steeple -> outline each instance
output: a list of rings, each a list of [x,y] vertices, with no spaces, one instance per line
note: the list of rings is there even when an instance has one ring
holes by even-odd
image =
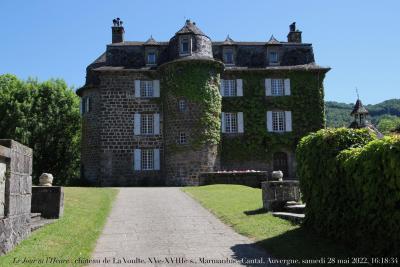
[[[368,114],[368,110],[364,107],[360,99],[358,98],[355,104],[351,113],[351,116],[355,117],[354,118],[354,122],[351,124],[352,128],[361,128],[366,126],[366,118]]]

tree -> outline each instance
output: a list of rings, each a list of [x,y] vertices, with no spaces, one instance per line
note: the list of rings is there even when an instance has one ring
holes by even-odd
[[[32,148],[34,152],[33,159],[33,181],[37,183],[39,175],[43,172],[49,172],[53,174],[55,178],[55,184],[68,184],[74,182],[79,175],[79,166],[80,128],[79,99],[74,92],[64,81],[59,79],[42,82],[32,79],[23,82],[13,75],[5,74],[7,75],[0,75],[0,115],[2,119],[0,122],[0,138],[13,139],[26,145]]]
[[[400,127],[400,117],[395,116],[385,115],[386,116],[382,116],[377,126],[379,130],[383,133],[387,134],[396,130],[396,128]]]

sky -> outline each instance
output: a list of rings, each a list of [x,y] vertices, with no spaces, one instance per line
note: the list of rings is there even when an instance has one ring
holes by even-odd
[[[145,41],[152,35],[157,41],[167,41],[183,26],[186,19],[190,19],[214,41],[224,40],[228,34],[235,41],[268,41],[272,34],[279,40],[285,41],[289,28],[289,24],[295,21],[297,26],[303,33],[303,42],[312,43],[317,65],[332,67],[325,80],[325,100],[351,103],[356,100],[356,86],[364,103],[373,104],[392,98],[400,98],[400,25],[399,20],[400,1],[369,1],[349,0],[345,1],[289,0],[274,1],[266,0],[187,0],[183,1],[173,0],[112,0],[71,0],[65,1],[43,0],[28,1],[24,0],[0,0],[0,17],[2,21],[0,28],[0,74],[11,73],[23,79],[34,77],[42,81],[52,78],[61,78],[76,89],[84,84],[86,67],[100,55],[111,41],[111,27],[113,18],[120,17],[124,22],[126,41]]]

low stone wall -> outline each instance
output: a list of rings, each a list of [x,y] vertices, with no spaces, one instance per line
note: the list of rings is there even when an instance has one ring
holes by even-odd
[[[32,186],[32,200],[31,205],[32,203],[31,212],[34,213],[41,213],[41,217],[48,219],[60,218],[63,214],[64,208],[64,194],[63,187],[57,186]]]
[[[262,182],[267,180],[268,172],[208,172],[206,173],[201,173],[199,176],[199,185],[223,184],[234,184],[243,185],[251,187],[260,188]]]
[[[265,210],[271,211],[282,210],[287,201],[292,201],[299,202],[301,198],[301,194],[298,180],[285,180],[281,181],[268,181],[262,182],[262,194],[263,206]]]
[[[31,207],[31,196],[32,180],[31,176],[32,170],[32,149],[18,143],[12,140],[0,140],[0,255],[7,253],[17,244],[27,237],[30,233]]]

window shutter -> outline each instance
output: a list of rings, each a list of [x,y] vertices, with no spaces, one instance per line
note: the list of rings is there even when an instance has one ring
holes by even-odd
[[[141,149],[134,149],[134,170],[139,171],[137,170],[141,170]]]
[[[141,114],[139,113],[135,113],[134,116],[134,135],[140,135],[141,131]]]
[[[154,170],[160,170],[160,150],[158,149],[153,149],[153,153],[154,165]]]
[[[243,96],[243,81],[242,79],[238,79],[236,80],[237,92],[237,96]]]
[[[265,92],[266,96],[270,96],[272,95],[272,91],[271,88],[272,87],[271,83],[271,79],[265,79]]]
[[[238,133],[243,133],[244,131],[244,125],[243,116],[243,112],[239,112],[237,113],[238,127]]]
[[[83,115],[83,98],[81,98],[80,101],[80,114]]]
[[[224,84],[224,80],[222,79],[220,79],[220,93],[223,98],[224,94],[224,90],[223,86]]]
[[[154,128],[153,126],[154,131],[154,135],[159,135],[160,133],[160,115],[159,113],[155,113],[153,118]]]
[[[87,97],[86,100],[86,112],[90,112],[91,111],[91,107],[90,103],[91,105],[90,97]]]
[[[290,80],[291,79],[285,79],[284,82],[284,87],[285,95],[291,95]]]
[[[291,132],[292,130],[292,116],[291,111],[285,111],[285,118],[286,130],[287,132]]]
[[[267,120],[266,118],[267,126],[267,131],[269,132],[273,132],[272,119],[272,111],[267,111]]]
[[[221,129],[222,133],[225,133],[225,129],[226,131],[225,126],[225,114],[223,111],[221,114]]]
[[[160,97],[160,81],[158,80],[153,80],[153,97]]]
[[[140,98],[140,80],[135,80],[134,83],[135,89],[134,87],[135,96],[136,98]]]

